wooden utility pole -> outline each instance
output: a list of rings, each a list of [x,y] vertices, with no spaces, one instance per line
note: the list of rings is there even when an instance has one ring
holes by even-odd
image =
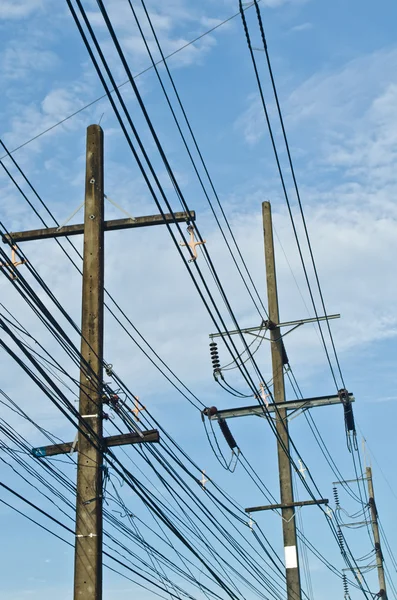
[[[287,411],[283,406],[285,398],[283,347],[280,328],[276,325],[280,322],[279,314],[272,222],[270,202],[263,202],[262,208],[267,286],[269,320],[274,326],[270,328],[274,395],[274,402],[277,406],[276,417],[276,428],[278,436],[278,457],[281,505],[285,505],[282,509],[283,537],[284,543],[287,590],[287,600],[301,600],[301,589],[298,556],[294,502],[291,467],[289,451],[290,447],[288,430]]]
[[[387,600],[386,583],[383,562],[383,557],[381,549],[378,520],[378,515],[374,495],[372,472],[371,466],[366,468],[366,473],[368,485],[369,499],[369,504],[371,512],[371,519],[374,538],[376,561],[378,572],[378,577],[380,589],[377,597]]]
[[[354,431],[354,422],[351,403],[355,401],[353,394],[344,389],[339,390],[337,394],[324,396],[298,399],[285,401],[284,369],[289,363],[280,329],[289,328],[285,335],[305,324],[339,318],[339,314],[321,316],[284,322],[280,322],[279,313],[271,209],[270,202],[263,202],[262,207],[269,318],[257,326],[210,334],[210,344],[215,378],[220,377],[224,379],[216,348],[215,338],[233,335],[250,334],[262,339],[268,339],[263,332],[264,328],[270,332],[273,378],[273,402],[266,402],[266,397],[263,398],[264,388],[263,382],[259,384],[261,395],[266,404],[266,411],[262,403],[251,406],[234,407],[220,410],[213,406],[203,411],[210,420],[216,420],[220,423],[226,419],[253,415],[268,419],[270,414],[275,415],[276,429],[278,440],[278,457],[281,501],[279,504],[257,506],[245,508],[246,513],[281,509],[282,514],[287,590],[287,600],[301,600],[302,593],[300,580],[295,517],[295,507],[300,508],[313,505],[328,504],[328,499],[320,498],[298,502],[294,501],[292,484],[288,424],[289,418],[294,417],[306,410],[317,407],[342,404],[344,409],[345,426],[348,431]]]
[[[87,130],[84,231],[82,303],[80,388],[79,411],[82,418],[78,435],[78,457],[77,478],[74,595],[75,600],[102,600],[102,494],[103,456],[102,445],[103,431],[102,422],[103,364],[103,329],[104,259],[104,153],[102,129],[97,125],[91,125]],[[94,443],[90,440],[89,430],[94,432],[95,438]],[[84,431],[84,421],[88,423],[89,429]]]
[[[79,411],[80,415],[79,431],[76,441],[31,449],[33,454],[38,459],[78,451],[76,515],[75,567],[74,584],[74,600],[102,600],[102,525],[103,455],[109,447],[129,444],[159,442],[158,430],[140,431],[103,438],[103,415],[102,407],[105,395],[103,387],[104,281],[104,232],[179,222],[192,223],[195,219],[195,213],[177,213],[104,221],[104,152],[103,131],[99,125],[90,125],[87,130],[86,157],[85,206],[84,224],[11,233],[3,236],[3,241],[9,244],[14,253],[15,243],[84,234],[81,347]],[[18,265],[13,258],[11,264],[15,272]]]

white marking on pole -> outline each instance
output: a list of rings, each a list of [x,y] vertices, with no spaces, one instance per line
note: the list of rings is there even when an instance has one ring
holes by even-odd
[[[297,555],[296,546],[294,545],[292,546],[285,546],[284,551],[285,549],[285,566],[287,569],[292,568],[297,568],[298,564],[297,563]]]

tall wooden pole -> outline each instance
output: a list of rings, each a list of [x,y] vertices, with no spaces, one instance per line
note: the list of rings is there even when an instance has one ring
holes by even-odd
[[[274,394],[274,402],[279,406],[276,415],[276,427],[278,435],[278,457],[280,488],[281,504],[290,505],[294,502],[292,482],[291,466],[289,456],[289,440],[287,414],[287,410],[281,406],[285,401],[285,394],[282,345],[280,337],[280,327],[274,327],[270,331],[272,341],[271,347]],[[292,505],[282,509],[283,540],[284,540],[287,593],[288,600],[301,600],[301,589],[298,559],[295,514],[295,510]],[[272,224],[271,207],[269,202],[263,202],[262,207],[267,285],[269,320],[276,325],[280,322],[279,313]]]
[[[104,175],[103,132],[99,125],[90,125],[87,130],[85,200],[84,224],[66,225],[60,228],[50,228],[10,233],[3,236],[3,241],[11,246],[25,241],[84,234],[84,239],[81,342],[80,391],[79,411],[81,419],[77,441],[33,448],[32,453],[37,459],[78,451],[74,593],[74,600],[102,600],[102,527],[103,451],[109,447],[130,444],[159,442],[159,430],[141,431],[139,435],[133,432],[103,438],[102,415],[103,391],[103,341],[104,321],[103,317],[104,283],[104,232],[161,225],[177,222],[193,223],[196,218],[194,211],[144,216],[132,218],[104,221]],[[119,413],[116,405],[113,412]]]
[[[99,125],[90,125],[87,130],[85,200],[83,265],[81,367],[79,413],[95,436],[95,440],[89,441],[80,431],[78,437],[78,451],[75,559],[74,600],[102,600],[102,498],[103,460],[101,447],[103,434],[101,406],[102,402],[103,330],[104,253],[104,227],[103,132]]]
[[[374,497],[374,493],[372,477],[372,471],[371,467],[367,467],[366,472],[369,496],[369,504],[371,512],[371,519],[374,538],[376,559],[380,590],[377,597],[387,600],[386,586],[383,562],[383,557],[381,549],[378,520],[378,515]]]

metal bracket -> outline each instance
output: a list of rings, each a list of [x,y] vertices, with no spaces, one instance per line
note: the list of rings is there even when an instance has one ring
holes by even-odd
[[[282,509],[295,508],[306,506],[325,504],[329,504],[329,499],[317,499],[319,500],[298,501],[296,502],[286,503],[267,505],[262,506],[245,508],[245,512],[248,513],[261,511]]]
[[[209,480],[209,479],[205,477],[205,470],[202,470],[202,477],[200,481],[201,487],[202,485],[202,489],[205,489],[205,485]]]
[[[194,238],[194,228],[192,225],[188,226],[187,230],[190,235],[190,239],[188,243],[186,244],[182,242],[180,242],[180,246],[189,246],[191,249],[193,254],[192,258],[187,261],[190,262],[194,262],[198,257],[197,253],[196,246],[207,243],[206,242],[206,240],[196,242]]]
[[[134,409],[130,409],[132,413],[133,413],[137,422],[141,421],[140,420],[139,417],[139,413],[147,408],[144,406],[142,404],[140,408],[139,403],[139,398],[140,397],[136,396],[134,401],[135,407]]]
[[[270,393],[266,393],[265,390],[264,384],[262,381],[259,385],[261,394],[261,397],[264,402],[266,406],[267,409],[269,405],[268,398],[272,396],[271,395]]]
[[[16,250],[18,249],[16,245],[12,245],[14,246],[11,246],[11,262],[7,263],[0,263],[0,267],[9,267],[13,269],[14,269],[19,266],[28,262],[26,259],[21,261],[18,261],[16,257]],[[17,277],[16,273],[11,272],[10,275],[10,279],[14,280],[18,278]]]
[[[274,324],[274,328],[289,327],[295,328],[308,323],[315,323],[319,321],[326,321],[334,319],[340,318],[341,314],[332,314],[318,317],[285,322]],[[208,336],[212,339],[216,337],[222,337],[228,335],[234,335],[244,333],[251,334],[255,335],[255,332],[264,330],[265,323],[260,324],[262,325],[256,327],[246,328],[211,334]],[[292,332],[292,329],[288,332],[287,333]],[[257,337],[260,337],[259,333]]]

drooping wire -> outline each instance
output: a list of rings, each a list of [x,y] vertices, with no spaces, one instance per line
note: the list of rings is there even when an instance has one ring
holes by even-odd
[[[293,180],[295,192],[297,197],[306,239],[314,272],[320,298],[324,313],[324,315],[327,315],[326,307],[313,252],[303,208],[292,158],[281,109],[273,72],[270,60],[267,43],[264,30],[263,22],[258,2],[258,0],[254,0],[255,7],[257,16],[264,49],[273,91],[276,103],[279,118],[281,126],[289,164]],[[346,388],[331,329],[328,318],[326,320],[329,336],[332,346],[333,352],[343,387]]]
[[[297,232],[287,190],[274,136],[266,103],[259,73],[251,42],[248,26],[243,9],[242,0],[239,0],[240,11],[244,29],[251,58],[260,95],[262,105],[264,112],[275,157],[278,171],[292,226],[300,258],[315,315],[317,319],[320,335],[333,379],[337,390],[339,388],[330,357],[319,318],[309,278]]]
[[[65,122],[89,108],[101,100],[107,98],[107,94],[103,94],[74,112],[59,121],[11,150],[9,153],[13,154],[27,145],[36,140]],[[240,15],[240,12],[237,12],[216,24],[212,27],[167,55],[164,60],[164,61],[169,59],[185,49],[234,19]],[[133,77],[136,79],[149,71],[154,67],[151,65],[138,73]],[[118,89],[128,84],[130,79],[128,79],[117,86]],[[162,59],[156,62],[156,66],[161,65],[164,59]],[[247,10],[253,6],[253,3],[252,3],[243,8]],[[0,157],[2,161],[8,154],[8,153]],[[111,90],[112,93],[115,90]]]

